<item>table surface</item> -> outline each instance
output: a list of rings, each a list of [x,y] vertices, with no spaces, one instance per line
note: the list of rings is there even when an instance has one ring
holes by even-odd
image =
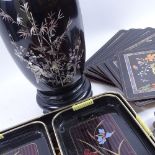
[[[138,28],[155,27],[155,9],[154,11],[155,1],[153,0],[116,0],[111,0],[107,1],[99,0],[92,1],[88,0],[79,0],[80,3],[85,31],[86,53],[86,60],[91,56],[113,36],[117,31],[121,29]],[[0,100],[0,131],[6,129],[37,117],[43,115],[42,110],[38,106],[36,102],[36,90],[34,86],[26,79],[17,67],[10,56],[5,46],[1,37],[0,38]],[[134,107],[137,112],[141,115],[143,119],[148,125],[153,130],[152,123],[155,119],[154,114],[155,108],[155,104],[151,104],[140,108]],[[102,83],[91,81],[92,84],[93,96],[106,92],[119,92],[118,88],[111,87]]]

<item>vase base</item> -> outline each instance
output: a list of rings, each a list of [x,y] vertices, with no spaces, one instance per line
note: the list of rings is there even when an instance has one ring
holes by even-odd
[[[54,92],[43,92],[38,90],[36,98],[37,98],[37,102],[42,109],[43,109],[44,113],[46,113],[50,111],[52,111],[56,109],[64,107],[68,105],[84,99],[89,97],[92,96],[91,85],[89,80],[84,76],[77,82],[77,83],[70,87],[63,88]]]

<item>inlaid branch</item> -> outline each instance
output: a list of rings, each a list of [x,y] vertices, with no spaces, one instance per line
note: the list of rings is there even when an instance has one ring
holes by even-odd
[[[34,18],[29,5],[28,2],[20,4],[20,11],[22,12],[22,16],[18,12],[16,19],[14,19],[4,11],[0,8],[0,17],[6,22],[17,25],[18,29],[17,33],[21,39],[29,40],[33,39],[32,45],[27,48],[22,45],[18,45],[13,39],[10,34],[11,42],[14,47],[15,54],[23,61],[27,64],[27,68],[31,70],[35,77],[37,83],[42,82],[47,82],[51,83],[51,85],[55,86],[59,86],[59,85],[63,86],[73,81],[73,79],[76,74],[78,69],[80,69],[80,63],[84,53],[84,49],[82,49],[82,41],[80,37],[80,33],[77,33],[73,46],[69,48],[69,50],[64,53],[62,46],[63,42],[67,43],[66,35],[66,31],[68,31],[72,22],[69,18],[65,30],[61,35],[57,35],[57,31],[59,28],[59,22],[65,18],[61,10],[56,13],[51,12],[47,14],[47,18],[46,16],[40,25],[37,23]],[[24,24],[24,20],[28,21]]]

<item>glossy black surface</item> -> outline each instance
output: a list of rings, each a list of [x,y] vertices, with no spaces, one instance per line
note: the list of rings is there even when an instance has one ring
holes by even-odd
[[[79,101],[85,98],[92,96],[91,86],[89,80],[85,78],[85,76],[82,77],[82,78],[77,81],[74,85],[69,85],[71,86],[60,89],[57,91],[49,92],[45,92],[37,91],[37,99],[39,106],[43,108],[44,109],[44,113],[48,113],[46,112],[63,107],[69,105],[67,104],[72,104],[76,102],[74,101]]]
[[[101,116],[107,115],[107,114],[111,115],[115,122],[118,126],[121,131],[125,136],[125,138],[132,147],[137,155],[154,155],[155,153],[155,149],[153,145],[148,139],[144,133],[133,118],[126,109],[123,105],[127,106],[126,102],[121,96],[113,94],[106,94],[105,96],[101,96],[94,99],[94,104],[90,106],[84,108],[74,112],[72,108],[67,108],[69,109],[62,112],[60,112],[52,121],[53,127],[55,130],[56,135],[58,139],[61,149],[64,155],[76,155],[81,153],[76,153],[83,150],[82,145],[78,152],[76,148],[77,146],[75,142],[78,141],[80,144],[79,134],[80,136],[83,132],[83,138],[89,135],[88,132],[95,128],[89,127],[87,129],[83,127],[85,125],[83,124],[88,125],[90,120],[99,118]],[[86,145],[89,143],[87,140],[87,144],[85,142],[85,147],[86,149],[91,148],[92,152],[96,152],[96,149],[99,150],[99,148],[105,148],[103,147],[105,146],[101,145],[96,148],[90,147],[90,145]],[[71,132],[74,127],[75,131],[73,129],[72,131],[75,135],[75,138],[72,138]],[[104,124],[109,123],[107,122],[109,121],[105,122],[101,119],[100,120],[100,126],[102,122]],[[91,126],[92,126],[96,123],[94,123],[90,122]],[[125,152],[121,155],[126,155],[127,153]],[[79,128],[78,128],[81,124],[84,125]],[[76,131],[78,130],[82,132],[81,133]],[[93,140],[91,138],[90,144]],[[105,154],[110,154],[106,152]]]
[[[59,96],[62,96],[61,90],[68,90],[69,94],[70,94],[72,94],[74,99],[69,99],[69,102],[76,101],[79,98],[81,98],[81,94],[75,94],[70,92],[75,91],[77,83],[82,86],[82,82],[85,59],[85,48],[83,28],[81,15],[79,5],[77,0],[25,0],[27,1],[19,0],[14,0],[6,1],[0,0],[0,33],[9,51],[16,63],[27,78],[35,85],[39,92],[37,96],[37,100],[42,107],[45,107],[41,104],[46,104],[45,108],[46,107],[53,107],[52,104],[59,102]],[[90,95],[90,83],[86,81],[84,82],[88,84],[83,85],[83,94],[89,90]],[[60,105],[53,108],[64,106],[63,102],[68,102],[64,97],[61,97]],[[48,98],[50,93],[52,100],[47,100],[45,96]],[[39,94],[44,94],[44,98],[38,97]],[[83,95],[83,98],[87,97],[89,95]],[[56,97],[56,102],[52,99]],[[71,88],[70,90],[67,88]]]
[[[27,125],[23,126],[25,127],[20,127],[16,129],[13,130],[15,131],[9,131],[8,133],[4,134],[4,139],[0,140],[0,155],[9,155],[20,154],[27,155],[25,154],[34,155],[38,154],[43,155],[54,155],[51,144],[49,141],[47,133],[44,127],[41,123],[35,123],[34,121],[34,123]]]

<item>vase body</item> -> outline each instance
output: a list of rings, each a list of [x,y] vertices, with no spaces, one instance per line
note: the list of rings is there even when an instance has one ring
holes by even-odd
[[[4,1],[0,0],[0,34],[6,45],[11,55],[21,70],[24,74],[31,82],[37,89],[37,100],[39,105],[45,110],[50,110],[61,107],[73,102],[87,97],[91,95],[91,89],[90,84],[83,74],[84,67],[85,61],[85,46],[83,28],[81,15],[79,5],[77,0],[24,0],[18,0]]]

